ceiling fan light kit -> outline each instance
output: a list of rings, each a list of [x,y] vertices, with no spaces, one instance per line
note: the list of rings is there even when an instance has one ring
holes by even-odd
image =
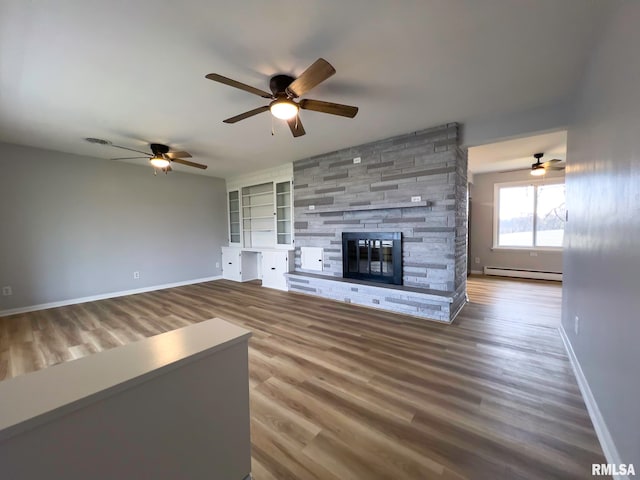
[[[160,154],[156,155],[155,155],[149,160],[151,164],[154,168],[163,169],[167,168],[170,164],[170,161],[165,158]]]
[[[530,174],[533,176],[540,176],[545,175],[546,171],[543,166],[535,166],[535,163],[532,167]]]
[[[274,100],[269,106],[272,115],[278,119],[287,120],[294,118],[298,114],[299,108],[297,104],[291,100],[284,98],[279,98],[281,99]]]
[[[287,121],[293,136],[298,137],[306,134],[298,115],[300,109],[309,110],[350,118],[354,118],[358,111],[358,107],[308,99],[303,99],[297,104],[294,100],[300,97],[336,73],[333,66],[323,59],[319,58],[297,78],[282,74],[276,75],[271,78],[269,84],[271,93],[242,83],[215,73],[206,75],[207,79],[233,87],[264,98],[274,100],[267,106],[263,106],[223,120],[224,123],[235,123],[263,112],[268,111],[276,118]]]

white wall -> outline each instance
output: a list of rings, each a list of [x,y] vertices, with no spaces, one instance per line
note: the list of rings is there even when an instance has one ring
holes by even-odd
[[[485,266],[507,268],[526,269],[555,272],[562,272],[562,252],[554,251],[534,251],[538,256],[530,256],[530,250],[493,250],[494,184],[501,183],[534,179],[527,170],[518,172],[476,174],[473,178],[473,183],[470,189],[470,213],[471,217],[469,237],[470,249],[470,271],[482,271]],[[544,178],[561,178],[565,175],[559,171],[550,171]],[[476,258],[480,258],[480,263],[475,263]]]
[[[515,111],[510,113],[465,120],[461,130],[460,144],[465,147],[470,147],[489,144],[501,141],[566,129],[571,109],[571,102],[564,100],[547,105],[529,109]]]
[[[568,131],[567,203],[569,219],[566,230],[566,247],[564,255],[564,299],[562,323],[622,461],[635,463],[636,472],[640,467],[640,294],[640,63],[637,58],[640,47],[640,2],[624,2],[603,28],[601,40],[594,52],[591,64],[580,87],[574,116]],[[574,332],[574,318],[579,315],[579,334]]]
[[[223,179],[174,172],[155,176],[149,166],[140,166],[8,144],[0,144],[0,286],[12,286],[13,296],[0,296],[0,311],[40,304],[219,275],[220,248],[227,240],[227,225],[225,213],[225,188]],[[140,280],[133,280],[133,271],[140,271]]]

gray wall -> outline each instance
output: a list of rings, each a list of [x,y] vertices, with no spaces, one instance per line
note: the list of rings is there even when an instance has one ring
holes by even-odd
[[[567,226],[564,259],[564,286],[563,325],[623,462],[635,464],[636,472],[640,465],[640,346],[640,129],[640,63],[637,56],[640,43],[640,2],[625,2],[604,27],[601,41],[597,47],[578,97],[575,115],[568,131],[567,203],[569,218]],[[578,335],[574,330],[574,318],[577,314],[580,318]]]
[[[530,251],[498,250],[493,251],[493,225],[494,187],[495,183],[500,183],[533,179],[528,171],[519,172],[477,174],[473,176],[473,183],[470,189],[470,208],[471,212],[470,233],[470,271],[482,271],[485,266],[536,270],[558,272],[562,272],[562,252],[536,251],[537,256],[531,256]],[[552,171],[545,176],[550,177],[564,177],[564,172]],[[475,264],[475,258],[479,258],[480,262]]]
[[[154,176],[151,168],[8,144],[0,144],[0,286],[12,286],[14,296],[0,296],[0,311],[14,308],[219,275],[215,263],[220,261],[220,247],[227,241],[227,229],[224,179],[173,172],[167,175]],[[141,279],[133,280],[133,271],[140,271]]]

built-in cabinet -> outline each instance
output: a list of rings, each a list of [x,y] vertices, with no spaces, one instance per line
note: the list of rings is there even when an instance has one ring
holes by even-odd
[[[288,246],[293,244],[292,233],[292,208],[291,181],[276,183],[276,241],[278,245],[286,245]]]
[[[238,245],[241,243],[240,220],[240,206],[239,191],[234,191],[228,192],[229,227],[229,242]]]
[[[294,244],[292,222],[292,195],[291,180],[286,180],[239,187],[228,192],[229,245],[247,248],[291,248]]]
[[[230,280],[242,282],[258,279],[262,279],[262,286],[283,290],[288,290],[284,274],[294,269],[294,251],[279,249],[256,249],[232,247],[222,247],[223,278]]]
[[[253,280],[260,278],[259,263],[259,252],[254,252],[244,251],[240,248],[234,247],[222,247],[222,262],[223,278],[241,282]]]
[[[263,286],[287,291],[287,283],[284,274],[294,270],[294,252],[285,250],[274,250],[272,251],[265,251],[261,253],[262,285]]]
[[[284,274],[294,270],[293,201],[292,177],[293,173],[292,165],[288,164],[270,169],[227,180],[228,202],[229,246],[222,248],[222,256],[223,278],[241,282],[260,279],[265,287],[288,290]]]

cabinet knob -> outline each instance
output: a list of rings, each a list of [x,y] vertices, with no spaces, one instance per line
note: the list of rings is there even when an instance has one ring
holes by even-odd
[[[228,262],[229,265],[232,265],[232,262]]]
[[[271,270],[276,270],[276,267],[271,267]]]

